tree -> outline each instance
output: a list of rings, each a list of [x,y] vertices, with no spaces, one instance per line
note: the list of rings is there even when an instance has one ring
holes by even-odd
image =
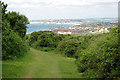
[[[19,36],[23,38],[25,36],[26,32],[26,28],[27,28],[26,24],[30,23],[28,22],[28,18],[27,17],[16,12],[9,12],[5,15],[6,19],[10,22],[10,28],[15,32],[19,34]]]
[[[2,7],[3,12],[2,13],[2,58],[3,60],[7,59],[11,59],[22,56],[27,53],[28,49],[28,47],[25,41],[22,40],[24,39],[20,38],[25,36],[26,27],[26,24],[28,20],[26,17],[15,12],[13,12],[16,13],[16,15],[14,14],[14,16],[13,17],[13,13],[9,12],[10,13],[6,13],[7,4],[4,4],[4,2],[0,2],[0,3]],[[17,29],[19,29],[18,31],[14,31]],[[15,22],[16,22],[16,24],[12,24]]]
[[[0,5],[2,9],[2,19],[4,19],[4,16],[7,10],[6,9],[8,5],[7,4],[3,4],[5,3],[0,1]]]

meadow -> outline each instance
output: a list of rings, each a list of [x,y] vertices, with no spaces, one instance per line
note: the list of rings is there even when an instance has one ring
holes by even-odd
[[[3,61],[2,63],[3,71],[2,75],[3,73],[3,78],[80,78],[80,73],[78,73],[77,68],[77,67],[74,61],[77,59],[65,57],[58,54],[47,52],[40,51],[32,48],[30,48],[30,52],[25,56],[22,58],[20,58],[15,60],[11,60]]]

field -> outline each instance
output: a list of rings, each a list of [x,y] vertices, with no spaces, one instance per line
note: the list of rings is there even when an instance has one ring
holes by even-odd
[[[41,51],[31,48],[29,53],[25,57],[17,59],[18,60],[13,60],[3,61],[3,78],[80,78],[80,73],[77,72],[77,66],[75,64],[75,59],[61,56],[60,54],[50,53]]]

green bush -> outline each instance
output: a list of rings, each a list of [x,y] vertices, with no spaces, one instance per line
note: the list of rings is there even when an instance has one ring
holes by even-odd
[[[56,49],[58,52],[63,54],[69,57],[77,57],[77,55],[75,54],[78,47],[81,43],[79,40],[79,37],[78,39],[74,37],[69,36],[71,37],[66,37],[65,39],[60,42],[59,43]]]
[[[52,33],[54,32],[48,31],[38,31],[40,32],[35,32],[31,33],[29,40],[29,45],[35,48],[39,48],[41,51],[42,49],[46,51],[52,50],[53,50],[54,47],[54,50],[57,46],[59,41],[60,41],[64,38],[63,35],[59,35]],[[47,50],[47,49],[48,49],[49,50]]]
[[[39,35],[43,33],[39,31],[40,32],[34,32],[30,34],[29,40],[29,44],[30,46],[36,41],[37,41]]]
[[[81,52],[78,51],[80,55],[78,61],[77,59],[78,71],[81,72],[83,77],[94,78],[114,78],[119,77],[120,73],[119,70],[120,72],[120,62],[119,64],[120,60],[120,54],[118,54],[118,29],[116,28],[112,28],[114,29],[111,29],[110,33],[97,35],[98,36],[92,36],[92,38],[88,41],[89,45],[86,49],[82,49]]]
[[[2,41],[3,39],[2,44],[2,56],[4,60],[9,59],[11,59],[22,56],[27,53],[28,49],[29,49],[25,41],[22,40],[21,37],[20,37],[16,34],[14,32],[10,31],[11,32],[7,32],[10,34],[4,33],[3,32]]]
[[[0,4],[2,4],[2,11],[3,9],[2,14],[2,59],[4,60],[8,59],[12,59],[17,58],[24,55],[28,51],[29,47],[28,47],[24,38],[26,29],[26,25],[25,27],[27,20],[27,18],[26,17],[16,13],[17,12],[8,13],[6,13],[7,9],[6,11],[7,6],[8,5],[6,5],[2,2],[0,0]],[[13,14],[15,13],[17,16],[17,17]],[[14,25],[11,25],[12,24]]]
[[[13,12],[9,12],[5,14],[5,18],[10,24],[10,30],[11,28],[14,32],[18,33],[18,34],[21,38],[25,38],[24,37],[26,34],[26,28],[27,28],[26,24],[30,23],[28,22],[28,18],[25,16],[19,13],[15,12],[11,11]]]

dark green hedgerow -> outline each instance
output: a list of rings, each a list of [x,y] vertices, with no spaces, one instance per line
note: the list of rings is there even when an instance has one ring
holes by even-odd
[[[40,50],[47,51],[54,50],[57,46],[59,41],[60,41],[65,37],[63,35],[59,35],[52,33],[54,32],[48,31],[40,31],[38,32],[34,32],[30,34],[29,43],[29,45],[35,48],[39,48]]]
[[[24,41],[20,38],[22,37],[20,37],[16,34],[11,31],[11,32],[8,33],[10,34],[3,34],[2,41],[3,39],[2,44],[2,56],[4,60],[7,59],[11,59],[16,58],[22,56],[27,53],[27,52],[29,49],[29,48],[26,43],[26,41]]]
[[[28,20],[25,16],[18,14],[20,13],[13,12],[9,12],[7,13],[6,11],[7,5],[6,5],[2,2],[0,0],[0,4],[2,4],[2,59],[4,60],[17,58],[22,56],[27,53],[27,52],[29,49],[29,47],[28,47],[26,42],[24,38],[26,31],[26,25],[28,21]]]
[[[82,75],[83,77],[92,78],[116,78],[120,76],[120,54],[118,52],[118,28],[114,28],[110,30],[110,33],[103,34],[95,36],[94,36],[89,40],[89,44],[87,48],[84,50],[77,51],[79,54],[79,59],[77,60],[78,70],[78,71],[83,74]]]
[[[68,36],[70,37],[66,37],[64,40],[60,41],[56,49],[59,53],[63,54],[69,57],[73,57],[78,58],[78,54],[75,52],[77,51],[79,46],[83,47],[80,45],[83,45],[83,43],[85,39],[85,37],[81,36],[83,37],[78,37]]]

